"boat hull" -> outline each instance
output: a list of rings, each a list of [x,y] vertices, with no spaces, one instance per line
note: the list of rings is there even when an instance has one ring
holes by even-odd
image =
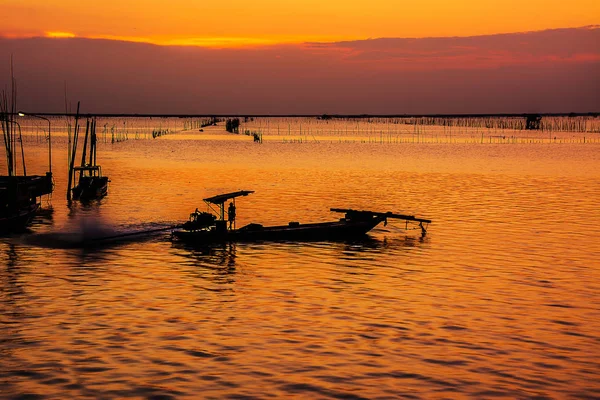
[[[14,232],[24,231],[31,221],[39,208],[38,197],[51,193],[53,189],[52,174],[48,173],[44,176],[0,176],[0,233],[4,234]]]
[[[245,242],[268,241],[321,241],[349,239],[365,235],[384,219],[378,218],[373,218],[368,220],[352,221],[342,220],[333,222],[306,224],[290,223],[289,225],[265,227],[254,224],[235,230],[223,230],[219,232],[215,229],[209,230],[175,230],[172,235],[175,239],[198,245],[219,242]]]
[[[99,199],[107,195],[108,191],[108,177],[84,177],[80,179],[80,180],[78,185],[73,188],[73,196],[74,200],[87,201]]]
[[[13,232],[19,232],[24,231],[31,222],[35,215],[39,207],[39,204],[33,203],[13,211],[4,213],[0,215],[0,234],[5,234]]]

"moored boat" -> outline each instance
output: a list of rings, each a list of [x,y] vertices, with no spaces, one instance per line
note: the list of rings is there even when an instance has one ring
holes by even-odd
[[[75,167],[74,172],[80,172],[80,176],[77,185],[72,188],[73,196],[75,200],[87,201],[92,200],[99,199],[107,195],[108,191],[108,177],[102,176],[101,170],[100,166],[86,166],[82,167]]]
[[[24,231],[31,221],[40,207],[37,198],[52,192],[52,175],[48,173],[44,176],[0,176],[0,233],[6,233],[11,232]]]
[[[96,124],[95,118],[86,122],[86,131],[83,146],[80,166],[74,166],[75,155],[77,149],[78,135],[74,134],[73,146],[71,152],[71,159],[69,165],[68,185],[67,200],[71,201],[71,198],[85,202],[100,199],[108,194],[108,185],[109,181],[108,177],[103,176],[101,168],[97,163],[97,147]],[[75,124],[75,131],[78,132],[79,103]],[[77,184],[71,188],[72,183],[78,174]],[[87,158],[88,140],[89,142],[89,159]]]
[[[5,234],[15,232],[20,232],[25,231],[36,214],[36,213],[39,208],[39,204],[35,202],[27,205],[21,205],[15,209],[8,208],[1,211],[0,214],[0,234]]]
[[[40,207],[38,199],[45,195],[52,193],[53,189],[51,148],[50,121],[43,117],[35,116],[48,121],[48,172],[44,175],[28,175],[27,173],[24,143],[21,130],[21,124],[15,120],[16,115],[25,116],[22,112],[16,113],[16,88],[14,84],[14,78],[10,78],[12,82],[10,97],[3,89],[0,94],[0,127],[3,137],[3,143],[5,148],[7,175],[0,176],[0,234],[25,230]],[[18,160],[19,153],[16,148],[20,143],[20,153],[22,164],[22,176],[17,174]]]

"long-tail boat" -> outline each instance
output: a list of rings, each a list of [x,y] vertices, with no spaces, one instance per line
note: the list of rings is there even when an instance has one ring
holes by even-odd
[[[214,211],[213,206],[218,206],[217,216],[209,212],[199,212],[197,208],[190,216],[190,220],[172,232],[173,238],[193,244],[199,245],[218,242],[286,241],[305,241],[350,239],[364,235],[382,222],[387,223],[387,219],[398,219],[417,224],[417,228],[424,236],[431,220],[417,217],[389,212],[378,212],[361,210],[330,208],[332,212],[345,213],[344,217],[336,221],[304,224],[297,222],[291,222],[287,225],[265,226],[255,223],[251,223],[238,229],[230,223],[229,228],[225,216],[225,203],[230,200],[253,193],[253,191],[240,191],[207,198],[203,201]]]

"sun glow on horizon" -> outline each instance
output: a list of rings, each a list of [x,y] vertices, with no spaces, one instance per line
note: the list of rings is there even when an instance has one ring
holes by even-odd
[[[73,38],[77,36],[73,33],[69,32],[55,31],[48,31],[44,33],[44,36],[50,38]]]
[[[600,24],[600,3],[596,0],[573,0],[567,3],[557,0],[504,0],[500,2],[473,0],[424,0],[420,2],[399,2],[392,0],[372,0],[368,2],[354,2],[306,0],[302,2],[284,2],[277,0],[259,0],[249,3],[243,0],[231,0],[227,2],[200,2],[196,0],[172,0],[167,7],[161,0],[105,0],[101,2],[83,2],[79,0],[0,0],[3,18],[0,37],[32,37],[40,35],[51,38],[91,38],[150,43],[158,45],[195,46],[216,48],[251,47],[279,44],[347,41],[382,38],[462,37],[580,27]]]
[[[51,31],[47,31],[42,34],[30,33],[26,34],[0,33],[0,38],[19,39],[30,39],[42,37],[53,39],[86,39],[107,40],[138,43],[143,43],[160,46],[169,46],[217,48],[249,48],[269,46],[298,44],[311,43],[333,43],[343,41],[362,40],[366,38],[358,37],[328,36],[309,36],[305,37],[287,36],[267,38],[263,37],[233,37],[229,36],[215,37],[208,36],[194,37],[182,37],[178,38],[161,36],[149,37],[126,36],[110,35],[92,35],[78,34],[71,32]]]
[[[42,37],[53,39],[80,39],[105,40],[138,43],[160,46],[194,47],[212,48],[216,49],[269,47],[278,45],[329,44],[379,39],[380,38],[353,36],[309,36],[301,37],[295,36],[267,37],[233,37],[229,36],[217,37],[206,36],[194,37],[182,37],[176,38],[168,36],[153,36],[149,37],[106,35],[89,35],[60,31],[47,31],[42,34],[31,33],[27,34],[0,33],[0,38],[13,39],[30,39]],[[575,28],[593,30],[600,29],[600,25],[591,25]],[[420,39],[415,37],[398,37],[390,39]],[[531,33],[535,31],[527,32],[506,32],[501,34],[524,33]],[[465,37],[488,36],[486,35],[475,35],[471,36],[456,36],[454,37]],[[426,38],[440,38],[432,36]]]

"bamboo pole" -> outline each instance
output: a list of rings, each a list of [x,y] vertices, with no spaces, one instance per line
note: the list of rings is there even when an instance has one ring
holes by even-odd
[[[84,140],[83,148],[82,150],[81,167],[85,167],[85,163],[87,152],[87,145],[90,128],[90,121],[88,118],[86,121],[86,130]],[[83,176],[83,170],[80,170],[80,180]]]
[[[90,136],[90,150],[89,161],[89,165],[95,165],[96,149],[96,132],[95,134],[96,126],[96,119],[93,119],[91,123]]]
[[[19,123],[15,121],[12,122],[15,124],[17,124],[19,131],[19,138],[21,150],[22,159],[23,171],[23,176],[27,176],[26,169],[26,165],[24,153],[23,141],[22,136],[21,127]]]
[[[80,103],[78,100],[77,110],[75,118],[75,124],[73,136],[73,144],[71,152],[71,157],[70,161],[68,178],[67,193],[67,200],[71,202],[71,192],[73,176],[74,161],[76,156],[76,152],[78,135],[78,124],[80,107]]]

